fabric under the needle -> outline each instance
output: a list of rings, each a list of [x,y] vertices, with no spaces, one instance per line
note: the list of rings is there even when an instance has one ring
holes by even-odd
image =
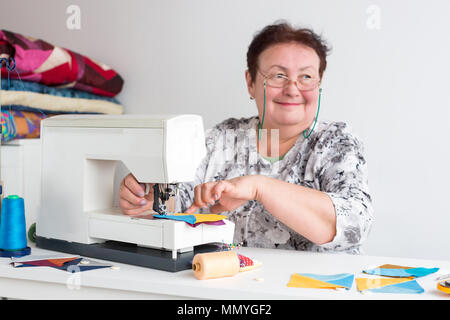
[[[223,215],[211,214],[192,214],[174,213],[176,214],[160,215],[154,215],[153,217],[155,218],[175,220],[179,221],[183,221],[191,225],[196,225],[200,223],[208,223],[217,222],[221,221],[227,217]]]

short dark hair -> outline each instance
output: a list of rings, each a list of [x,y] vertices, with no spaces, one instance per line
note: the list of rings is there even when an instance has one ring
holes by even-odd
[[[326,68],[327,62],[326,57],[330,50],[331,50],[324,40],[310,29],[306,28],[295,28],[285,21],[281,21],[265,27],[255,35],[247,51],[247,67],[253,82],[256,77],[256,73],[258,68],[258,59],[261,53],[270,46],[277,44],[295,42],[304,45],[313,49],[320,59],[319,74],[321,79]]]

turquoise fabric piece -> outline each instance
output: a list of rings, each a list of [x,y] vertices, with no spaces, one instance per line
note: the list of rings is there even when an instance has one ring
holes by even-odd
[[[154,218],[160,218],[174,220],[180,221],[184,221],[191,224],[195,224],[196,223],[196,219],[194,215],[185,215],[181,216],[173,215],[153,215]]]
[[[344,287],[348,290],[352,287],[354,278],[354,275],[352,274],[347,273],[331,275],[323,275],[317,274],[303,273],[299,273],[299,275],[312,278],[318,280],[329,283],[335,285],[343,286]]]
[[[3,79],[1,82],[1,89],[8,91],[27,91],[44,94],[69,98],[92,99],[103,100],[115,103],[120,104],[118,100],[114,98],[103,96],[97,95],[92,93],[74,89],[70,88],[64,88],[52,87],[48,86],[35,82],[25,81],[10,79],[9,82],[9,87],[7,79]]]
[[[380,288],[373,289],[369,289],[366,291],[369,291],[377,293],[388,293],[409,294],[419,294],[424,292],[424,289],[418,284],[416,280],[412,280],[410,281],[409,281],[397,284],[388,285]]]
[[[440,269],[438,268],[414,268],[410,269],[405,269],[405,272],[415,277],[421,277],[426,276],[433,273],[437,272]]]
[[[411,277],[411,274],[405,272],[405,269],[393,269],[375,268],[377,269],[364,270],[363,272],[367,274],[374,275],[384,276],[395,277]]]
[[[422,277],[436,272],[440,269],[438,268],[422,268],[400,269],[392,269],[377,268],[373,269],[367,270],[362,271],[367,274],[384,276],[395,277]]]

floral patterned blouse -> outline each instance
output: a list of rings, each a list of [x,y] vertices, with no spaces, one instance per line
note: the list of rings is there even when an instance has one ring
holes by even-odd
[[[336,216],[336,235],[331,242],[321,245],[315,244],[276,219],[256,200],[249,201],[234,211],[222,213],[235,223],[234,242],[251,247],[276,248],[322,252],[328,251],[361,254],[361,246],[368,236],[374,218],[372,202],[368,186],[367,166],[362,143],[349,131],[346,124],[341,122],[318,122],[312,134],[307,139],[301,134],[291,149],[278,161],[272,162],[258,154],[257,148],[259,117],[237,119],[233,118],[226,120],[206,132],[207,155],[197,170],[195,181],[181,184],[176,202],[176,212],[183,212],[193,203],[194,187],[202,183],[229,179],[245,175],[263,175],[325,192],[331,199],[334,205]],[[208,209],[201,209],[200,212],[207,213]]]

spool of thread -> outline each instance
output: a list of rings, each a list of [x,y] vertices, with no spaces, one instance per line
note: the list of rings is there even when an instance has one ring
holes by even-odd
[[[4,181],[0,180],[0,213],[1,211],[1,205],[3,198],[3,182]],[[1,82],[0,80],[0,84],[1,86]]]
[[[14,256],[22,256],[30,253],[30,249],[27,245],[25,217],[24,203],[24,199],[16,195],[11,195],[3,199],[0,218],[0,255],[9,257]]]
[[[439,282],[438,282],[437,286],[438,290],[439,290],[445,293],[450,294],[450,280],[445,281]]]
[[[194,257],[192,264],[192,268],[194,272],[195,277],[200,280],[217,278],[233,276],[239,272],[240,264],[239,259],[235,251],[223,251],[221,252],[216,252],[197,254]]]

